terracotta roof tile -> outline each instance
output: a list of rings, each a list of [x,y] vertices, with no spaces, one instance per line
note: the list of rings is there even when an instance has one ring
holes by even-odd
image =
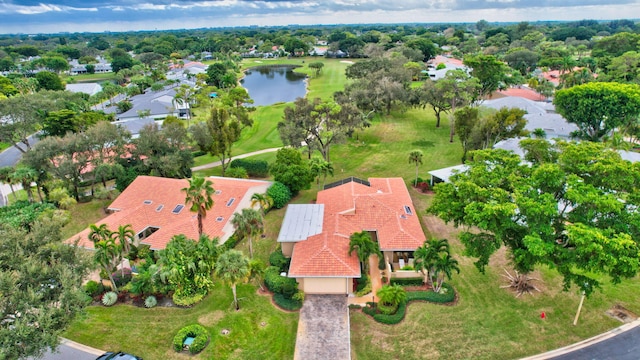
[[[174,235],[183,234],[192,239],[198,239],[197,218],[184,203],[186,195],[180,190],[188,186],[188,179],[175,179],[145,176],[140,176],[119,195],[108,208],[115,212],[95,224],[106,224],[111,231],[115,230],[121,225],[130,224],[137,234],[149,227],[155,227],[159,229],[146,238],[141,240],[141,243],[150,245],[152,249],[164,249]],[[256,192],[263,193],[271,183],[264,181],[245,180],[216,177],[211,177],[214,189],[219,191],[213,196],[214,206],[208,212],[203,224],[204,232],[212,237],[219,237],[223,243],[231,234],[227,224],[234,213],[248,206],[251,195]],[[67,240],[67,243],[73,243],[76,239],[80,240],[79,245],[88,248],[93,248],[93,243],[88,239],[89,229],[86,229]],[[183,205],[182,210],[177,214],[172,212],[177,205]],[[227,206],[231,198],[235,199],[233,203]]]
[[[318,192],[317,203],[325,205],[322,233],[296,243],[293,250],[289,276],[294,277],[322,277],[335,276],[356,277],[360,276],[359,262],[354,252],[350,257],[348,253],[350,235],[363,230],[376,231],[381,250],[385,251],[411,251],[423,244],[426,239],[403,178],[370,178],[370,186],[352,182]],[[405,213],[405,206],[409,207],[411,214]]]

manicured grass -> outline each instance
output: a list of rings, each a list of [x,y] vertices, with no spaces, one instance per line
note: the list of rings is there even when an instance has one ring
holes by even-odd
[[[62,238],[66,239],[74,235],[88,227],[88,226],[105,217],[106,215],[102,209],[114,200],[93,200],[90,202],[77,204],[69,209],[71,221],[62,228]]]
[[[240,302],[240,311],[233,310],[231,289],[227,286],[216,283],[210,294],[199,304],[191,308],[165,308],[159,307],[148,309],[125,305],[117,305],[113,307],[91,306],[86,311],[86,315],[80,316],[66,332],[63,336],[100,349],[112,351],[120,350],[135,354],[145,359],[186,359],[185,355],[176,353],[171,347],[173,338],[179,329],[187,325],[199,323],[210,331],[211,341],[204,351],[193,358],[200,359],[289,359],[293,358],[298,318],[298,313],[285,313],[275,308],[271,303],[269,297],[256,294],[256,287],[249,285],[238,285],[238,295]],[[227,335],[220,335],[223,328],[231,332]]]
[[[115,79],[116,74],[112,72],[108,73],[84,74],[70,76],[66,79],[68,83],[77,83],[100,82]]]

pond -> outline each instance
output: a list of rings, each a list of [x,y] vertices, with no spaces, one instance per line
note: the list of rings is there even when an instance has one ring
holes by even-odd
[[[247,90],[254,102],[253,106],[263,106],[270,105],[281,102],[291,102],[300,97],[304,97],[306,93],[306,75],[294,72],[292,66],[263,66],[249,69],[245,71],[245,76],[241,81],[242,86]]]

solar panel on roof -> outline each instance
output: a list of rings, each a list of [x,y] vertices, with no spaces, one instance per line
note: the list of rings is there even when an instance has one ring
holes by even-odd
[[[177,214],[181,212],[184,207],[185,206],[181,204],[177,204],[179,205],[176,205],[172,211],[173,214]]]

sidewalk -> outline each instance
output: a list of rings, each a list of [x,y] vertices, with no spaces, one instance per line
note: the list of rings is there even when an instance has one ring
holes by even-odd
[[[256,155],[272,152],[279,151],[280,147],[276,148],[270,148],[248,153],[237,155],[232,157],[228,160],[229,162],[235,159],[240,159]],[[194,167],[190,170],[194,171],[198,171],[216,167],[221,166],[221,161],[218,161],[210,163]]]
[[[381,277],[381,271],[378,267],[379,260],[377,255],[371,255],[368,260],[369,260],[369,269],[370,280],[372,284],[372,292],[361,297],[348,297],[348,304],[356,304],[362,306],[366,306],[367,302],[377,302],[376,292],[382,287]]]

